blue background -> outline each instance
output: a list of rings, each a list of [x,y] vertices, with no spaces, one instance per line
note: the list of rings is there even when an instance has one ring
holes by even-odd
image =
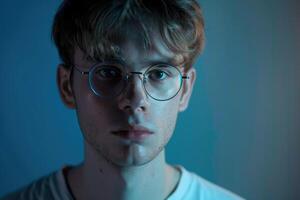
[[[290,200],[300,199],[300,159],[299,152],[300,138],[299,133],[300,105],[300,0],[243,0],[228,0],[224,1],[210,0],[201,0],[206,22],[206,34],[207,40],[205,52],[195,66],[198,70],[198,77],[189,109],[180,115],[175,134],[167,148],[167,160],[174,164],[180,164],[204,177],[249,199],[262,200],[271,199]],[[52,20],[60,1],[17,0],[13,1],[1,0],[0,12],[0,85],[1,89],[0,108],[0,196],[16,189],[66,164],[75,164],[83,159],[83,149],[82,138],[74,111],[65,108],[60,99],[56,85],[56,69],[59,59],[55,48],[50,39],[50,32]]]

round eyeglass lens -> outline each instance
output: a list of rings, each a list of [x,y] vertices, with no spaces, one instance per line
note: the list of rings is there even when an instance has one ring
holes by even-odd
[[[102,97],[113,97],[119,95],[122,91],[124,87],[124,73],[121,67],[113,64],[104,64],[96,66],[91,70],[90,83],[91,87],[95,94]]]
[[[168,100],[176,96],[180,89],[182,84],[182,77],[180,71],[176,67],[169,65],[161,64],[150,67],[145,73],[144,86],[146,91],[148,95],[157,100],[163,101]]]

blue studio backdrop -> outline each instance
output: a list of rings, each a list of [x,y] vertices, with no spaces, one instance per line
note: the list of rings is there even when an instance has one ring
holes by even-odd
[[[224,1],[210,0],[201,0],[206,22],[206,49],[195,65],[198,76],[189,108],[179,115],[176,131],[167,148],[167,159],[170,163],[183,165],[188,169],[194,171],[205,178],[235,192],[248,199],[262,200],[300,199],[299,187],[300,183],[299,135],[300,101],[300,55],[300,24],[300,4],[298,0],[247,0],[243,1],[231,0]],[[26,1],[17,0],[13,1],[2,0],[0,6],[0,86],[1,90],[0,107],[0,196],[27,184],[40,177],[60,168],[66,164],[75,164],[83,160],[83,139],[78,125],[75,111],[66,108],[60,100],[56,84],[56,68],[60,61],[55,47],[51,40],[50,34],[53,17],[61,1],[57,0],[47,1],[30,0]]]

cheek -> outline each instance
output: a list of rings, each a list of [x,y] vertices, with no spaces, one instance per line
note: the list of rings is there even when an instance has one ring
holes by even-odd
[[[172,101],[165,102],[159,110],[156,117],[158,126],[163,137],[165,143],[167,143],[174,131],[177,119],[178,113],[178,102],[179,102],[177,98],[173,98],[175,99]]]
[[[106,116],[105,111],[106,110],[101,109],[97,106],[95,104],[92,100],[92,97],[88,96],[84,96],[86,97],[82,98],[78,101],[77,108],[77,116],[79,124],[80,127],[84,137],[89,141],[96,141],[96,139],[99,135],[98,132],[99,132],[97,127],[101,126],[105,131],[106,127],[102,127],[107,123],[104,121],[107,119],[103,116]]]
[[[103,137],[110,127],[111,121],[116,116],[115,110],[112,109],[113,107],[111,102],[104,102],[96,96],[93,93],[89,88],[87,84],[79,85],[76,95],[76,109],[78,122],[84,137],[89,141],[93,143],[97,141],[102,137]]]
[[[88,83],[88,79],[82,77],[82,80],[77,82],[78,83],[74,83],[76,89],[75,94],[76,105],[77,115],[80,121],[80,122],[85,123],[90,127],[93,129],[95,125],[99,124],[107,124],[106,121],[109,117],[109,115],[114,113],[111,110],[112,105],[108,105],[108,103],[111,104],[111,102],[104,102],[98,97],[94,94],[90,88]]]

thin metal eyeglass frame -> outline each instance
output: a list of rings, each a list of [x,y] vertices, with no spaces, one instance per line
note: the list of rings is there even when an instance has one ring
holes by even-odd
[[[167,101],[173,98],[178,94],[182,87],[183,81],[185,79],[189,79],[189,77],[185,75],[182,75],[182,72],[175,66],[165,63],[159,63],[152,65],[148,66],[144,73],[143,72],[135,71],[126,72],[126,76],[124,76],[124,80],[126,83],[120,91],[120,92],[113,96],[105,96],[101,95],[96,91],[95,90],[92,85],[92,73],[96,68],[97,67],[101,65],[116,64],[112,62],[99,62],[101,63],[97,63],[91,67],[88,71],[84,71],[82,70],[77,66],[73,64],[74,65],[71,65],[72,70],[73,68],[77,70],[81,75],[88,75],[89,82],[89,86],[90,88],[96,96],[103,98],[111,99],[119,95],[125,90],[123,89],[127,87],[129,78],[135,74],[137,75],[142,75],[142,79],[139,77],[142,82],[144,90],[152,99],[159,101]],[[145,87],[145,82],[146,80],[145,75],[149,69],[158,65],[162,65],[160,64],[171,66],[169,67],[173,67],[179,72],[180,76],[180,86],[178,90],[173,96],[166,99],[158,99],[154,97],[149,93]]]

